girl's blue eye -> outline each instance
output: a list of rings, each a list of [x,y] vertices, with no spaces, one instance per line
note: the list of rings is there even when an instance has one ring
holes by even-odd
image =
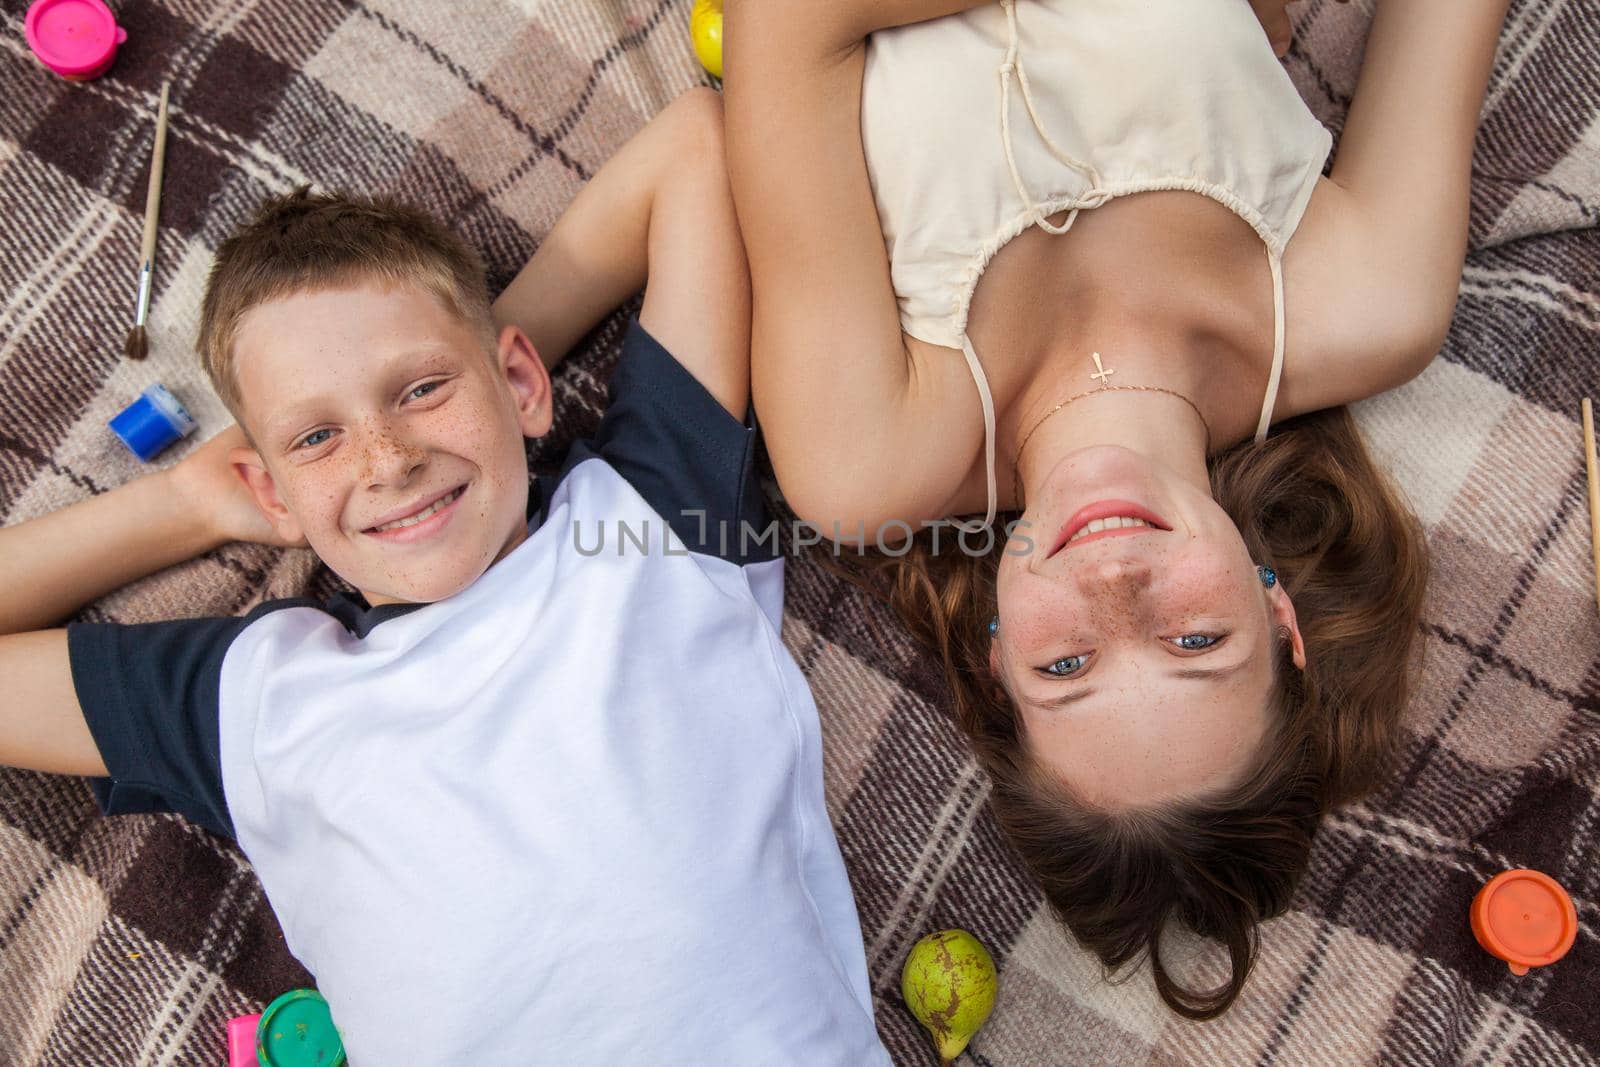
[[[420,399],[418,393],[424,390],[430,392],[438,387],[443,382],[427,382],[416,387],[407,395],[414,399]],[[429,394],[422,393],[423,397]]]
[[[1078,673],[1082,668],[1087,658],[1086,656],[1072,656],[1055,661],[1043,669],[1046,673],[1058,677],[1068,677]]]
[[[319,435],[330,434],[332,431],[328,429],[320,429],[309,434],[301,440],[301,447],[314,447],[319,444],[323,443],[323,439],[319,439]]]
[[[1173,640],[1180,648],[1192,651],[1205,649],[1211,647],[1219,642],[1221,638],[1217,636],[1196,633],[1183,635]]]

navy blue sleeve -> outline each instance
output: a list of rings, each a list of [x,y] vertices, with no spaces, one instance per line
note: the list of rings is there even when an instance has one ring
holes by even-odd
[[[544,500],[575,465],[597,455],[621,474],[690,549],[741,564],[776,558],[778,549],[775,531],[770,531],[755,460],[758,431],[751,411],[743,422],[731,415],[685,367],[635,320],[630,324],[611,383],[610,403],[593,438],[574,443],[559,477],[539,487]]]
[[[77,623],[67,626],[70,669],[80,706],[110,777],[90,780],[95,797],[105,815],[174,811],[217,833],[234,836],[224,796],[220,769],[219,694],[222,663],[228,649],[240,632],[264,611],[298,601],[275,601],[261,605],[244,617],[206,618],[141,624]]]

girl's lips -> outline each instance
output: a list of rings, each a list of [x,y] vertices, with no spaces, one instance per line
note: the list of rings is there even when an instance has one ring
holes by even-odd
[[[467,486],[463,485],[452,491],[457,494],[454,500],[425,519],[409,526],[388,530],[369,529],[365,531],[367,535],[391,544],[402,544],[415,542],[431,537],[449,523],[464,499]]]
[[[1047,557],[1053,556],[1069,543],[1072,537],[1092,521],[1116,516],[1137,518],[1149,523],[1149,527],[1123,527],[1099,531],[1085,536],[1072,544],[1077,544],[1115,535],[1146,532],[1151,528],[1170,532],[1171,526],[1148,509],[1131,501],[1114,499],[1094,502],[1074,513],[1062,527]]]

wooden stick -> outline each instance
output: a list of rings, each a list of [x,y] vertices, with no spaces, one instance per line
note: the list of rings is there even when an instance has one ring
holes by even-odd
[[[145,209],[145,219],[139,268],[135,323],[125,339],[124,357],[131,360],[143,360],[148,354],[148,338],[146,329],[149,301],[153,286],[154,258],[164,162],[164,152],[167,126],[169,85],[164,84],[161,93]]]
[[[161,92],[152,160],[145,209],[145,219],[141,255],[141,264],[152,262],[155,249],[164,164],[164,152],[167,128],[169,85],[164,84]]]
[[[1600,609],[1600,460],[1597,456],[1592,404],[1589,398],[1581,400],[1581,410],[1587,470],[1587,483],[1595,568],[1596,609]]]

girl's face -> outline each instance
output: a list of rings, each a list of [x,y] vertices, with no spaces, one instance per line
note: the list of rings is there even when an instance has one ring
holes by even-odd
[[[1277,634],[1288,631],[1297,667],[1304,667],[1304,652],[1291,603],[1280,585],[1265,587],[1237,529],[1211,496],[1164,466],[1126,448],[1099,446],[1068,453],[1027,508],[1029,548],[1015,538],[1002,558],[997,579],[999,627],[991,648],[991,667],[1015,700],[1029,751],[1076,791],[1105,806],[1144,805],[1226,787],[1241,775],[1268,727]]]

